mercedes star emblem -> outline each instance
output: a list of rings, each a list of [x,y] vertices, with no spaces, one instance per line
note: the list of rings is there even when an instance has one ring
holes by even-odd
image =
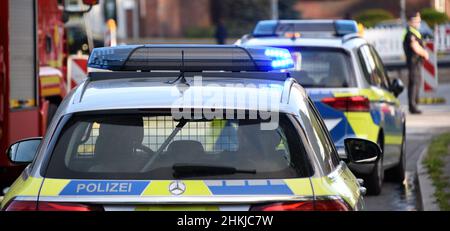
[[[184,193],[186,189],[186,187],[184,183],[180,181],[173,181],[169,186],[169,191],[174,195],[180,195]]]

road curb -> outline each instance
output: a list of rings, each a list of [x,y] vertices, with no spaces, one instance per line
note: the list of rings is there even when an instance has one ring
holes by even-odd
[[[419,99],[419,104],[426,105],[443,104],[447,103],[446,102],[445,98],[441,97],[424,97]]]
[[[416,175],[417,173],[417,178],[418,182],[420,199],[421,206],[423,211],[440,211],[439,207],[437,203],[434,195],[436,190],[432,183],[431,178],[426,167],[423,162],[428,152],[428,144],[420,155],[418,160],[416,164],[417,170]]]

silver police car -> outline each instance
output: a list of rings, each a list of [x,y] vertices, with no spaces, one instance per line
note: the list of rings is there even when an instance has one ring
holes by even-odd
[[[25,140],[12,145],[7,154],[13,163],[29,165],[7,193],[1,205],[2,210],[11,211],[37,210],[44,211],[175,210],[245,210],[268,211],[335,210],[342,211],[362,209],[364,189],[339,157],[325,125],[305,91],[288,73],[279,71],[294,65],[288,50],[266,47],[162,45],[144,45],[94,49],[88,65],[93,69],[89,74],[89,78],[68,95],[58,110],[45,137]],[[372,165],[379,158],[380,149],[377,144],[361,139],[347,139],[347,153],[353,164]]]

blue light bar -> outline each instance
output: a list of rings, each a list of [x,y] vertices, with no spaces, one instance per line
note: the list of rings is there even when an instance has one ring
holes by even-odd
[[[269,57],[272,57],[278,59],[292,59],[291,55],[289,51],[285,49],[271,48],[269,48],[265,50],[265,55]]]
[[[312,37],[329,36],[327,37],[343,36],[349,34],[358,33],[358,27],[356,21],[352,20],[328,20],[265,20],[259,21],[254,30],[252,35],[255,37],[285,37],[287,33],[292,34],[298,33],[303,37]]]
[[[273,69],[289,69],[294,67],[294,63],[292,59],[283,59],[281,60],[276,60],[272,61],[272,65]]]
[[[278,25],[278,21],[276,20],[264,20],[259,22],[258,22],[252,34],[255,37],[263,37],[276,36],[276,34],[275,32]]]
[[[211,71],[271,71],[279,69],[287,69],[293,67],[293,60],[288,50],[280,48],[262,47],[218,46],[220,45],[137,45],[133,46],[124,46],[101,48],[95,48],[90,56],[88,66],[92,68],[103,69],[115,71],[142,71],[165,70],[176,70],[188,72]]]
[[[356,21],[352,20],[337,20],[335,21],[336,35],[341,36],[345,36],[343,35],[358,33],[358,26]]]
[[[265,50],[265,54],[266,56],[274,58],[272,62],[272,68],[275,69],[287,69],[292,68],[294,67],[294,63],[290,53],[287,49],[271,48],[269,48]]]

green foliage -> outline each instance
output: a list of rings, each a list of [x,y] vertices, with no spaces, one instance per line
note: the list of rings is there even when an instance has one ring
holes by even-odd
[[[210,38],[214,36],[214,27],[188,27],[184,32],[185,37],[190,38]]]
[[[434,27],[436,25],[443,24],[449,21],[449,19],[447,15],[445,13],[439,12],[434,9],[430,8],[426,8],[421,11],[421,16],[422,20],[426,21],[427,23],[430,27]]]
[[[450,144],[450,132],[442,135],[435,138],[429,146],[428,154],[424,161],[424,163],[427,168],[433,182],[433,184],[436,188],[435,196],[439,205],[440,209],[446,211],[450,211],[450,193],[448,193],[449,185],[449,180],[444,174],[443,168],[445,167],[445,158],[450,154],[448,148]]]
[[[372,27],[376,24],[383,21],[387,20],[394,19],[394,17],[390,12],[383,9],[370,9],[368,10],[362,11],[361,13],[357,14],[357,15],[354,19],[360,23],[361,23],[366,27]]]

